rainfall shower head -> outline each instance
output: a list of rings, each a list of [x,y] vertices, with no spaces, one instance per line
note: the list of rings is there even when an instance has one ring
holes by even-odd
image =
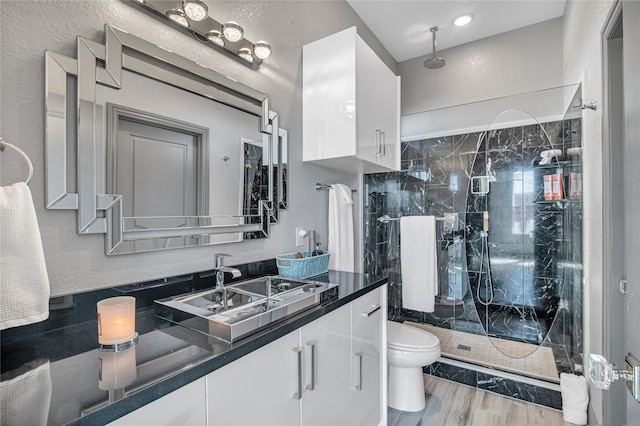
[[[441,68],[446,65],[446,61],[442,58],[436,56],[436,32],[438,31],[438,27],[436,26],[431,28],[430,29],[432,35],[433,53],[432,58],[425,61],[424,66],[428,69],[437,69]]]

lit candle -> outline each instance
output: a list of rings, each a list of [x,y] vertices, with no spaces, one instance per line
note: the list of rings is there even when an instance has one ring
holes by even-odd
[[[135,298],[130,296],[120,296],[102,300],[97,303],[98,319],[98,342],[102,345],[111,345],[126,342],[135,338]]]

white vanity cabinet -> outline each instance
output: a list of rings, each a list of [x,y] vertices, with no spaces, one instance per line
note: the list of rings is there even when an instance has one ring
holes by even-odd
[[[206,410],[206,378],[201,378],[144,406],[108,424],[111,426],[201,426],[206,424],[207,415]]]
[[[283,426],[300,424],[300,410],[299,387],[301,382],[302,356],[300,349],[300,332],[296,330],[233,362],[207,375],[207,426],[256,425],[274,425]]]
[[[399,133],[400,111],[400,80],[358,35],[355,26],[304,46],[303,53],[303,161],[353,173],[369,173],[400,170],[400,137]]]
[[[383,424],[386,419],[386,400],[384,391],[386,380],[386,349],[384,319],[386,319],[386,286],[383,286],[273,342],[207,375],[208,425],[355,425]]]
[[[375,425],[386,419],[381,407],[386,411],[386,325],[387,310],[385,286],[369,293],[351,303],[351,336],[353,368],[352,379],[352,407],[350,424],[363,425]]]

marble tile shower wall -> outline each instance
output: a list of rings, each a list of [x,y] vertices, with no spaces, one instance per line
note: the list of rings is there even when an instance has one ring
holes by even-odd
[[[559,371],[573,371],[575,365],[581,365],[582,337],[582,216],[580,200],[545,201],[543,194],[543,174],[581,172],[580,158],[564,156],[551,166],[539,166],[540,153],[551,148],[566,152],[569,147],[580,147],[580,119],[573,119],[535,125],[507,128],[484,133],[470,133],[402,143],[401,172],[365,175],[365,271],[373,273],[386,273],[389,277],[389,306],[391,319],[411,320],[476,334],[489,334],[504,338],[553,347]],[[433,215],[439,218],[446,213],[458,213],[460,231],[449,233],[442,232],[442,222],[437,222],[439,300],[434,313],[425,313],[404,309],[402,305],[399,221],[381,222],[376,220],[384,215],[394,218],[413,215]],[[472,194],[470,188],[471,176],[491,176],[489,195]],[[484,211],[489,213],[489,237],[482,239]]]

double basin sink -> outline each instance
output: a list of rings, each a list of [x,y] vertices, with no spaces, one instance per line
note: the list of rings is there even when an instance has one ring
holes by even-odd
[[[312,307],[330,302],[338,299],[338,288],[336,284],[324,283],[315,281],[297,280],[279,276],[266,276],[203,291],[156,300],[156,315],[166,320],[227,341],[233,342],[254,333],[279,321],[292,316]]]

